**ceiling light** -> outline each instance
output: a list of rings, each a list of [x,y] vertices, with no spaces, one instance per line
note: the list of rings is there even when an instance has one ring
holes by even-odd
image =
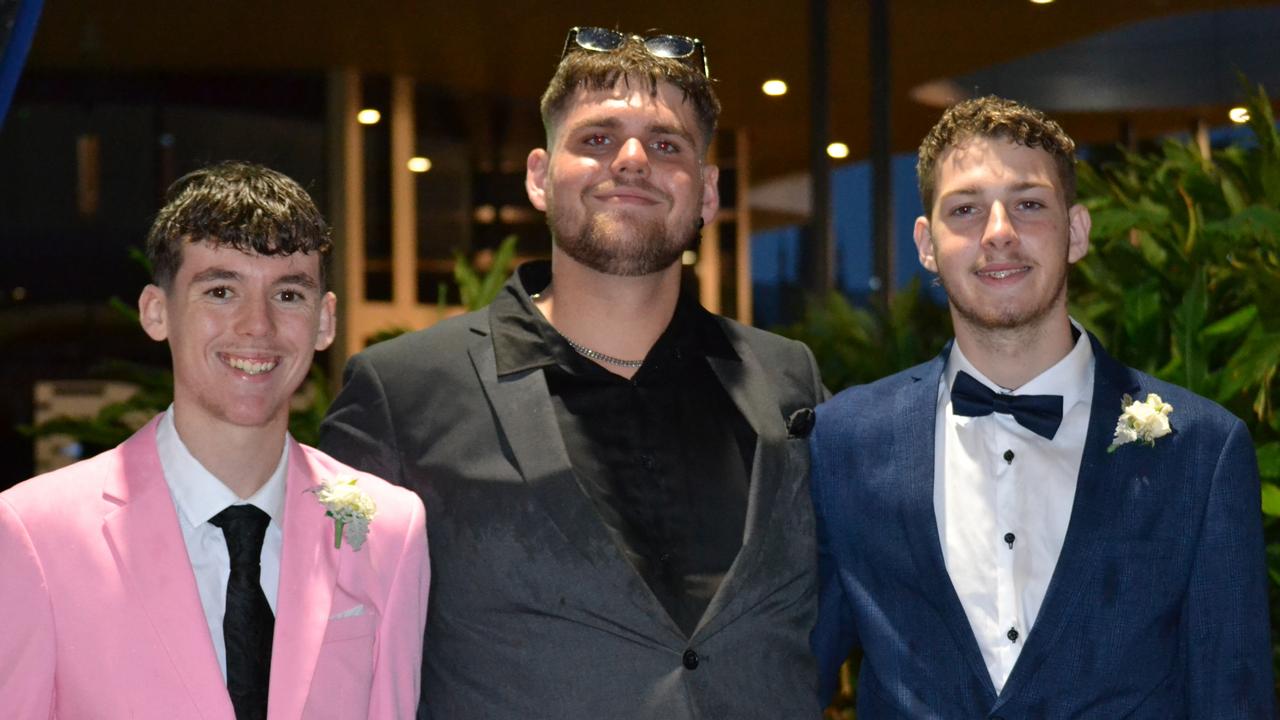
[[[407,162],[407,166],[409,170],[415,173],[424,173],[428,171],[432,168],[432,164],[429,158],[418,156],[410,158]]]
[[[356,116],[359,123],[365,125],[373,125],[378,123],[381,118],[381,114],[378,110],[371,108],[366,108],[359,111]]]
[[[1251,115],[1246,107],[1238,106],[1230,109],[1228,115],[1231,121],[1237,124],[1243,124],[1249,122]]]
[[[692,250],[684,250],[681,256],[682,265],[687,266],[692,266],[696,264],[697,260],[697,253]]]
[[[847,145],[841,142],[832,142],[827,147],[827,153],[831,158],[838,159],[842,159],[848,157],[849,153],[849,149]]]
[[[1046,5],[1055,1],[1053,0],[1029,0],[1034,4],[1042,5]]]
[[[778,79],[771,79],[764,82],[762,86],[762,91],[769,96],[781,96],[787,94],[788,87],[785,81]]]

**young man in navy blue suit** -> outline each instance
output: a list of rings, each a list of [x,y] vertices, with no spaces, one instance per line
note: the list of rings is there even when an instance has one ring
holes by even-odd
[[[924,212],[913,230],[921,264],[937,275],[948,296],[956,339],[934,360],[869,385],[849,389],[819,408],[810,441],[820,551],[821,607],[812,642],[822,675],[823,701],[830,698],[841,662],[856,645],[864,651],[857,694],[859,718],[1271,718],[1275,716],[1259,488],[1253,444],[1243,423],[1209,400],[1121,365],[1067,315],[1068,268],[1089,250],[1090,213],[1075,201],[1074,142],[1041,112],[991,96],[948,109],[920,147],[918,170]]]

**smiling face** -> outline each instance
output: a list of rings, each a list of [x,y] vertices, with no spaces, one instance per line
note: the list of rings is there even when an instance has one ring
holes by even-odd
[[[647,275],[672,267],[696,238],[700,220],[711,222],[718,207],[717,168],[703,165],[704,148],[695,114],[677,86],[661,81],[655,95],[644,82],[619,80],[613,88],[598,91],[578,90],[556,123],[549,150],[535,149],[528,157],[526,187],[533,206],[546,212],[557,248],[573,260],[601,273],[625,276]]]
[[[1069,267],[1087,253],[1090,222],[1087,210],[1080,204],[1067,208],[1053,157],[1042,149],[1025,147],[1003,138],[972,137],[946,150],[937,160],[935,197],[929,217],[917,218],[914,235],[922,266],[937,273],[947,293],[958,337],[968,330],[991,331],[1036,328],[1055,322],[1066,328],[1066,280]]]
[[[320,286],[320,260],[316,253],[266,256],[200,242],[185,244],[180,265],[168,289],[148,284],[139,300],[141,322],[148,335],[158,341],[168,339],[173,361],[175,414],[180,420],[180,430],[187,427],[199,433],[216,432],[219,425],[277,429],[283,433],[288,421],[289,399],[309,372],[314,351],[326,349],[334,338],[335,296]]]

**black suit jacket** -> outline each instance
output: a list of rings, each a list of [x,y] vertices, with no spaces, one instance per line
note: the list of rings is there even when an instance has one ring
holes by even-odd
[[[418,491],[426,505],[433,580],[425,640],[421,718],[524,718],[767,719],[819,717],[815,666],[806,639],[815,619],[816,558],[806,439],[789,435],[787,420],[793,412],[816,405],[825,395],[813,357],[804,345],[718,317],[738,359],[709,358],[716,375],[757,435],[743,547],[691,638],[684,635],[619,550],[573,473],[541,368],[497,376],[487,308],[372,347],[349,361],[344,386],[323,425],[320,446],[336,458]]]

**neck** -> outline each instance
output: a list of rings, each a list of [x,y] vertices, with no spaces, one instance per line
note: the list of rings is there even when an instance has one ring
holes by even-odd
[[[287,415],[279,421],[274,420],[266,427],[244,427],[203,417],[199,411],[187,412],[175,399],[174,420],[179,437],[189,452],[212,474],[242,499],[247,499],[264,486],[278,465],[283,448],[287,429]]]
[[[956,342],[966,358],[984,375],[1004,388],[1017,389],[1053,366],[1069,354],[1073,347],[1071,327],[1065,310],[1038,323],[1012,328],[978,328],[957,315],[953,309],[952,316],[956,334]]]
[[[536,302],[539,309],[557,331],[574,342],[595,351],[623,360],[642,360],[671,321],[679,295],[680,283],[680,267],[678,263],[656,273],[632,278],[603,274],[584,266],[561,252],[557,247],[552,250],[552,284]],[[598,365],[629,379],[637,370],[597,361]]]

